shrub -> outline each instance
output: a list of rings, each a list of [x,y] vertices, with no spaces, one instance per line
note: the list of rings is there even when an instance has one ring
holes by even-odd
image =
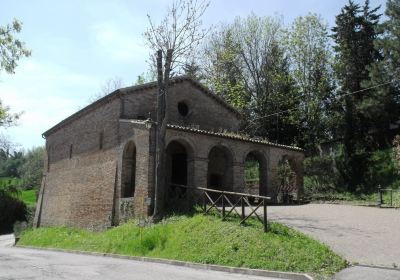
[[[26,221],[27,219],[28,209],[24,202],[20,201],[18,197],[19,192],[17,188],[12,186],[2,186],[0,189],[0,234],[5,233],[9,233],[13,231],[13,226],[16,221]]]

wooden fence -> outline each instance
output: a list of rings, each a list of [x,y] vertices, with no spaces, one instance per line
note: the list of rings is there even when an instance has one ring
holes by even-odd
[[[185,200],[189,203],[201,205],[204,214],[209,214],[212,209],[214,209],[219,212],[223,220],[230,216],[233,217],[236,213],[240,218],[240,224],[244,224],[250,217],[256,217],[263,225],[265,232],[268,231],[267,214],[267,202],[271,200],[270,197],[241,193],[205,188],[185,186],[186,185],[170,184],[170,196],[176,199]],[[262,216],[256,211],[262,207],[263,213]],[[251,201],[256,201],[256,203],[251,203]],[[250,210],[246,212],[246,207]]]

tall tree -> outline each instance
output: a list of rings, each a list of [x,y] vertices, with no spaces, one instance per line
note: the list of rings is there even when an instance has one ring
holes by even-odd
[[[332,30],[335,44],[336,58],[335,71],[340,86],[339,99],[344,102],[338,115],[344,114],[341,127],[344,142],[344,155],[343,164],[341,171],[349,191],[355,191],[359,188],[364,188],[366,181],[365,174],[368,162],[366,151],[370,145],[368,134],[369,129],[366,120],[358,108],[362,102],[365,95],[361,85],[362,81],[368,79],[368,71],[367,66],[378,60],[380,56],[379,52],[374,48],[373,43],[377,36],[376,27],[377,27],[380,15],[375,12],[380,8],[370,9],[368,0],[367,0],[363,8],[351,1],[343,7],[340,14],[336,16],[336,25]]]
[[[235,35],[232,25],[221,25],[211,32],[207,42],[204,46],[203,52],[202,69],[207,84],[214,92],[222,97],[234,107],[242,111],[246,109],[250,100],[250,95],[245,86],[244,76],[242,72],[242,65],[240,51],[240,46],[234,37]]]
[[[22,28],[22,23],[19,21],[14,19],[12,23],[5,26],[0,26],[0,72],[4,70],[7,73],[14,73],[18,60],[23,57],[27,57],[31,55],[31,51],[25,47],[25,43],[15,37],[15,34],[20,32]]]
[[[155,54],[158,50],[162,50],[163,57],[167,57],[167,51],[172,48],[173,52],[171,62],[171,74],[182,72],[182,68],[185,64],[190,63],[195,54],[195,50],[202,41],[208,32],[208,29],[203,27],[201,19],[210,3],[203,0],[174,0],[171,5],[167,7],[167,12],[164,18],[157,24],[153,21],[149,14],[148,17],[150,27],[142,34],[151,51],[150,60],[150,65],[156,74],[157,57]]]
[[[375,48],[383,57],[383,59],[375,62],[368,67],[369,73],[368,79],[364,81],[363,86],[368,87],[373,87],[373,89],[369,90],[367,95],[360,107],[364,116],[368,119],[373,130],[376,146],[380,148],[389,148],[394,135],[390,128],[400,120],[400,32],[399,28],[400,24],[400,0],[388,0],[385,13],[388,19],[380,25],[379,29],[382,34],[375,41]],[[375,85],[383,85],[378,87]]]
[[[206,67],[209,82],[217,93],[223,95],[225,99],[244,113],[248,122],[243,128],[244,133],[266,137],[270,140],[292,145],[296,141],[297,133],[297,125],[290,110],[295,106],[296,87],[290,73],[290,66],[283,40],[284,30],[281,18],[277,17],[260,17],[253,14],[245,18],[236,18],[233,24],[221,26],[219,30],[212,37],[206,48],[206,56],[210,59],[212,67]],[[274,114],[281,111],[288,111],[281,114]]]
[[[300,133],[298,141],[300,146],[311,152],[320,151],[320,143],[328,138],[328,115],[326,111],[332,97],[333,83],[331,65],[331,50],[328,42],[329,38],[327,34],[327,24],[323,21],[321,17],[315,14],[310,14],[296,18],[287,33],[287,38],[286,42],[291,62],[291,69],[294,79],[299,90],[299,115]]]
[[[23,180],[23,187],[27,189],[39,188],[42,180],[43,175],[43,171],[45,152],[45,147],[37,147],[33,148],[25,153],[24,158],[25,159],[24,163],[20,166],[19,171],[20,175]]]
[[[209,4],[208,2],[201,0],[176,0],[167,10],[167,14],[158,26],[155,25],[148,15],[150,26],[143,35],[148,45],[155,55],[151,56],[152,61],[151,66],[155,66],[157,75],[158,85],[156,127],[156,147],[155,165],[156,169],[154,199],[154,208],[153,217],[157,219],[163,216],[163,199],[165,190],[165,179],[164,181],[165,163],[164,157],[165,151],[165,141],[168,112],[166,109],[168,106],[168,91],[170,78],[174,72],[181,72],[184,65],[192,60],[195,49],[200,43],[207,33],[207,29],[203,28],[201,19]],[[163,55],[166,59],[163,65]]]

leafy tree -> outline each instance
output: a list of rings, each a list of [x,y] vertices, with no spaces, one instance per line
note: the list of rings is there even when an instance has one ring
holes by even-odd
[[[24,156],[25,160],[23,164],[19,167],[19,172],[23,181],[23,187],[26,189],[30,189],[37,188],[40,186],[43,174],[44,159],[45,151],[45,147],[39,147],[29,150]]]
[[[369,90],[360,107],[364,116],[369,122],[374,132],[374,139],[377,147],[382,148],[390,148],[393,137],[390,126],[400,120],[400,32],[399,28],[400,24],[400,0],[388,0],[385,13],[388,19],[378,27],[383,34],[375,40],[375,48],[383,57],[383,59],[375,62],[368,67],[369,73],[368,79],[364,81],[363,86],[374,88]],[[382,85],[384,86],[374,87],[377,85]]]
[[[328,42],[327,25],[317,14],[308,14],[306,17],[297,17],[287,32],[286,42],[291,63],[291,69],[294,79],[299,90],[299,115],[299,134],[298,144],[309,151],[321,151],[320,146],[321,142],[328,139],[328,125],[329,117],[327,109],[331,101],[333,88],[331,62],[331,50]]]
[[[362,104],[364,96],[361,83],[368,78],[368,71],[367,66],[380,59],[380,55],[374,47],[373,43],[377,36],[376,27],[377,27],[380,15],[375,14],[379,7],[371,10],[367,0],[363,8],[351,1],[343,7],[340,14],[336,16],[336,25],[333,29],[333,38],[335,42],[336,59],[335,70],[338,81],[341,87],[339,94],[339,100],[344,102],[333,117],[337,118],[340,122],[339,128],[343,136],[343,142],[344,146],[341,172],[349,191],[355,191],[364,187],[367,179],[365,176],[368,160],[367,149],[370,145],[368,138],[369,127],[362,113],[358,110],[358,106]],[[340,120],[341,114],[345,116]]]
[[[14,19],[12,23],[5,26],[0,26],[0,72],[4,70],[7,73],[14,73],[18,60],[23,57],[27,57],[31,55],[31,51],[25,47],[25,43],[14,37],[16,33],[20,32],[23,24],[19,21]]]
[[[22,113],[11,113],[9,107],[4,105],[2,102],[1,98],[0,100],[0,127],[6,127],[14,125],[19,118],[21,114]]]
[[[185,75],[195,80],[199,80],[200,82],[204,78],[201,72],[201,67],[193,58],[191,61],[187,62],[182,66],[182,70],[184,74]]]
[[[27,206],[21,201],[17,198],[20,192],[15,186],[11,185],[1,185],[0,188],[0,234],[12,232],[13,224],[17,221],[26,221],[28,212]]]
[[[25,43],[16,38],[15,39],[15,34],[20,32],[22,27],[22,23],[17,20],[13,20],[12,24],[8,24],[5,26],[0,26],[0,75],[3,70],[7,73],[13,74],[17,65],[18,60],[23,57],[27,57],[31,55],[31,51],[25,47]],[[10,109],[2,103],[0,99],[0,127],[8,126],[14,123],[19,118],[20,114],[14,114],[10,113]]]
[[[204,59],[202,62],[203,67],[202,68],[206,82],[213,91],[222,97],[229,103],[236,108],[240,110],[245,110],[250,100],[250,95],[245,86],[245,82],[242,70],[242,66],[239,46],[234,37],[235,36],[233,26],[224,25],[220,25],[218,29],[213,31],[204,47]]]
[[[13,153],[9,153],[8,151],[0,150],[0,177],[20,177],[20,173],[19,169],[20,167],[24,162],[25,161],[23,153],[21,152],[14,151]]]
[[[219,30],[214,32],[205,48],[205,53],[210,63],[204,67],[207,77],[207,81],[213,89],[235,107],[240,109],[246,116],[248,123],[241,129],[246,133],[266,137],[270,140],[288,144],[294,143],[298,134],[296,120],[290,112],[297,104],[295,97],[297,93],[296,87],[290,72],[290,65],[286,50],[283,44],[284,29],[280,17],[260,17],[253,14],[245,18],[236,18],[233,24],[220,26]],[[287,111],[286,114],[274,114],[281,111]]]

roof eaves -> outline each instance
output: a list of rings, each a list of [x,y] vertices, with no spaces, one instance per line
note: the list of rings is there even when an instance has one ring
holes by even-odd
[[[304,152],[304,150],[298,147],[285,145],[281,144],[273,143],[266,140],[261,140],[239,135],[235,135],[227,133],[215,132],[207,130],[203,130],[195,128],[176,125],[170,124],[168,124],[167,127],[172,129],[190,132],[206,135],[221,137],[229,139],[238,140],[242,141],[249,142],[266,145],[276,147],[288,149],[297,151]]]

